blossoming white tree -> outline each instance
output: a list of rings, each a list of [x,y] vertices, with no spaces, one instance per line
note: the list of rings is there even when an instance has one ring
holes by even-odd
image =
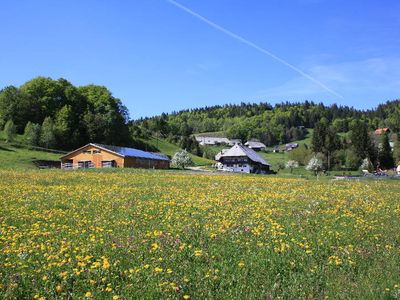
[[[186,150],[182,150],[180,151],[175,153],[171,161],[172,165],[183,168],[184,170],[185,166],[193,165],[193,162],[189,154]]]
[[[311,158],[307,166],[306,165],[306,170],[308,170],[314,173],[314,175],[318,175],[318,171],[319,172],[323,170],[323,164],[321,160],[315,156],[312,158]]]
[[[364,170],[373,171],[374,168],[372,162],[368,159],[370,158],[365,158],[365,160],[364,158],[360,167],[361,170]]]
[[[287,160],[285,167],[289,169],[290,169],[290,172],[291,174],[294,168],[298,168],[299,167],[299,163],[297,161],[293,160],[289,160],[288,162]]]

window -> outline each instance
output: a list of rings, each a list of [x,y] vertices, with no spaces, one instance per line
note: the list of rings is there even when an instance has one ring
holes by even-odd
[[[93,154],[100,154],[101,152],[101,150],[93,150]]]
[[[85,150],[84,149],[83,154],[91,154],[91,151],[89,150]]]
[[[78,168],[94,168],[94,165],[92,161],[79,161],[78,164]]]
[[[116,162],[113,160],[110,161],[110,160],[106,161],[102,161],[101,164],[102,168],[111,168],[116,167]]]

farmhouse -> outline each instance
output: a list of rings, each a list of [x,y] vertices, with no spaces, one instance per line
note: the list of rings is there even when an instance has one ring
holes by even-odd
[[[145,168],[168,169],[170,161],[168,157],[162,154],[147,152],[141,150],[130,148],[91,143],[90,143],[69,153],[61,157],[61,166],[63,169],[82,168],[105,168],[116,167]]]
[[[270,167],[268,163],[262,158],[253,150],[247,147],[240,144],[236,144],[231,148],[227,150],[218,153],[216,159],[220,162],[216,165],[219,170],[235,172],[250,173],[264,174],[269,173]]]
[[[259,151],[264,150],[266,149],[266,145],[262,143],[257,140],[251,140],[247,142],[246,141],[245,146],[247,146],[249,148],[254,149],[252,150]]]

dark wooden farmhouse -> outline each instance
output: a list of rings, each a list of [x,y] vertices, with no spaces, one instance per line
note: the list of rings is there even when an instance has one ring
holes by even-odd
[[[266,174],[271,172],[270,169],[270,165],[252,149],[249,148],[240,144],[235,144],[232,148],[223,150],[216,156],[216,160],[218,160],[217,168],[220,170],[234,172],[249,173]]]
[[[169,169],[170,159],[165,155],[157,153],[153,153],[131,148],[106,145],[100,144],[90,143],[69,153],[61,157],[61,166],[63,169],[84,168],[106,168],[115,167],[124,168],[128,167],[133,168],[142,168]]]

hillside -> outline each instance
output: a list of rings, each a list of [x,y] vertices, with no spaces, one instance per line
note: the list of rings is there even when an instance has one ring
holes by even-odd
[[[8,144],[0,140],[0,169],[35,169],[36,167],[33,161],[38,160],[59,160],[61,154],[59,154],[43,151],[32,150],[27,148],[23,146],[19,146],[15,144]]]
[[[144,141],[148,143],[153,146],[157,148],[160,152],[170,156],[172,158],[174,154],[182,149],[175,145],[163,139],[158,139],[153,137]],[[216,162],[213,161],[202,157],[201,157],[191,154],[190,155],[195,165],[200,166],[210,165]]]
[[[62,154],[50,151],[46,151],[45,149],[38,150],[38,148],[34,149],[32,147],[28,147],[22,144],[22,135],[16,135],[14,143],[9,144],[4,141],[4,133],[0,130],[0,169],[34,169],[36,167],[33,161],[38,160],[58,160]],[[174,154],[182,149],[177,146],[162,139],[151,138],[142,141],[158,149],[162,153],[172,157]],[[210,165],[214,163],[214,161],[191,154],[190,154],[195,165],[200,166]]]

